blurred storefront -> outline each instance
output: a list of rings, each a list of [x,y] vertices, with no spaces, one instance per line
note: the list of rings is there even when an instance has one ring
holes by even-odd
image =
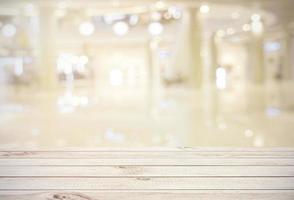
[[[56,137],[58,144],[71,139],[60,139],[57,135],[63,132],[69,137],[71,131],[75,136],[70,146],[79,146],[79,139],[84,141],[82,131],[90,142],[95,136],[104,141],[94,143],[89,146],[108,144],[105,140],[110,137],[120,144],[149,145],[233,145],[257,146],[294,145],[288,141],[293,137],[286,127],[294,120],[294,16],[291,10],[294,6],[292,0],[276,1],[245,1],[213,0],[201,1],[179,0],[141,1],[123,0],[99,1],[91,0],[35,1],[1,0],[0,8],[0,107],[2,111],[0,123],[0,136],[7,145],[13,140],[6,133],[11,130],[15,136],[24,131],[29,145],[36,132],[44,132],[44,139],[38,139],[37,147],[44,145],[41,141]],[[277,120],[278,128],[269,136],[264,135],[273,116],[279,116]],[[230,136],[215,136],[224,137],[219,144],[215,139],[213,132],[221,132],[225,130]],[[243,141],[253,136],[254,129],[261,133],[248,143]],[[137,132],[142,132],[142,141],[138,142]],[[24,129],[11,128],[10,122]],[[272,137],[267,144],[261,138]],[[278,132],[285,136],[278,141]],[[256,124],[255,117],[264,124]],[[173,130],[174,123],[178,123],[178,127]],[[126,140],[131,142],[123,142],[125,137],[132,138]],[[236,143],[228,142],[235,137]],[[183,118],[177,122],[177,115]],[[126,132],[127,136],[123,136],[120,132]],[[232,116],[236,116],[236,125]],[[96,129],[98,136],[93,134]],[[25,119],[29,121],[26,127]]]

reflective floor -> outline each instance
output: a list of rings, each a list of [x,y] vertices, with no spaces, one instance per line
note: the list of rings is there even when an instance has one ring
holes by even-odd
[[[0,112],[0,149],[41,149],[76,148],[91,149],[102,147],[171,146],[181,147],[185,146],[245,147],[294,147],[294,83],[272,82],[263,87],[248,85],[235,85],[224,90],[215,90],[207,86],[200,90],[196,91],[192,89],[177,87],[170,89],[159,89],[155,91],[143,89],[132,89],[112,88],[80,87],[71,92],[61,88],[58,92],[40,92],[36,89],[21,87],[1,87]]]

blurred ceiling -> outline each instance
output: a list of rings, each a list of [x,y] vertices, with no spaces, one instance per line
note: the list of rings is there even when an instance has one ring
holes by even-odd
[[[294,11],[293,13],[294,5],[294,1],[292,0],[208,0],[204,2],[210,2],[220,4],[238,5],[247,7],[249,8],[262,9],[269,12],[274,14],[279,20],[278,19],[279,24],[283,24],[287,23],[292,22],[294,21]],[[201,2],[201,1],[196,0],[196,1]]]
[[[160,0],[167,5],[197,6],[198,6],[204,2],[212,5],[231,6],[238,6],[250,9],[254,12],[256,10],[263,10],[274,15],[276,18],[276,24],[280,25],[284,25],[294,21],[294,11],[293,13],[294,5],[294,0]],[[119,10],[127,10],[131,7],[142,6],[147,6],[154,3],[158,2],[158,0],[61,0],[23,0],[0,0],[0,14],[5,12],[4,6],[7,5],[8,6],[23,5],[29,3],[33,3],[47,5],[58,4],[63,2],[68,4],[72,6],[85,7],[89,7],[94,6],[98,8],[107,9],[108,12],[112,9]]]

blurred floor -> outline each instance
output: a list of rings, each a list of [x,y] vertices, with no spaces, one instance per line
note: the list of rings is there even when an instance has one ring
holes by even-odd
[[[40,92],[36,89],[30,89],[22,87],[11,88],[7,87],[1,89],[0,116],[0,149],[40,149],[77,148],[90,149],[108,146],[116,147],[155,146],[194,146],[249,147],[253,146],[258,147],[294,147],[294,102],[293,83],[285,82],[269,83],[263,87],[244,85],[236,85],[229,89],[217,91],[208,87],[197,91],[181,87],[159,91],[156,96],[143,90],[126,90],[111,88],[103,90],[92,87],[76,89],[71,93],[66,93],[62,88],[57,92]]]

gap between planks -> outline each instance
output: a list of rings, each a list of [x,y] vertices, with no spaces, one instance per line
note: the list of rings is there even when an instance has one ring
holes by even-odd
[[[114,159],[123,158],[127,159],[130,158],[134,159],[139,158],[161,159],[174,158],[183,158],[187,159],[192,158],[205,158],[209,157],[218,158],[286,158],[294,158],[294,151],[283,151],[273,152],[255,151],[233,152],[229,151],[225,152],[208,152],[202,151],[196,152],[190,151],[168,152],[158,152],[154,151],[146,152],[140,152],[142,151],[134,152],[129,151],[127,152],[115,152],[87,151],[83,152],[77,151],[0,151],[0,159],[11,159],[15,158],[20,159],[20,158],[31,159],[63,159],[67,158],[78,159],[91,159],[89,158],[98,159]]]

